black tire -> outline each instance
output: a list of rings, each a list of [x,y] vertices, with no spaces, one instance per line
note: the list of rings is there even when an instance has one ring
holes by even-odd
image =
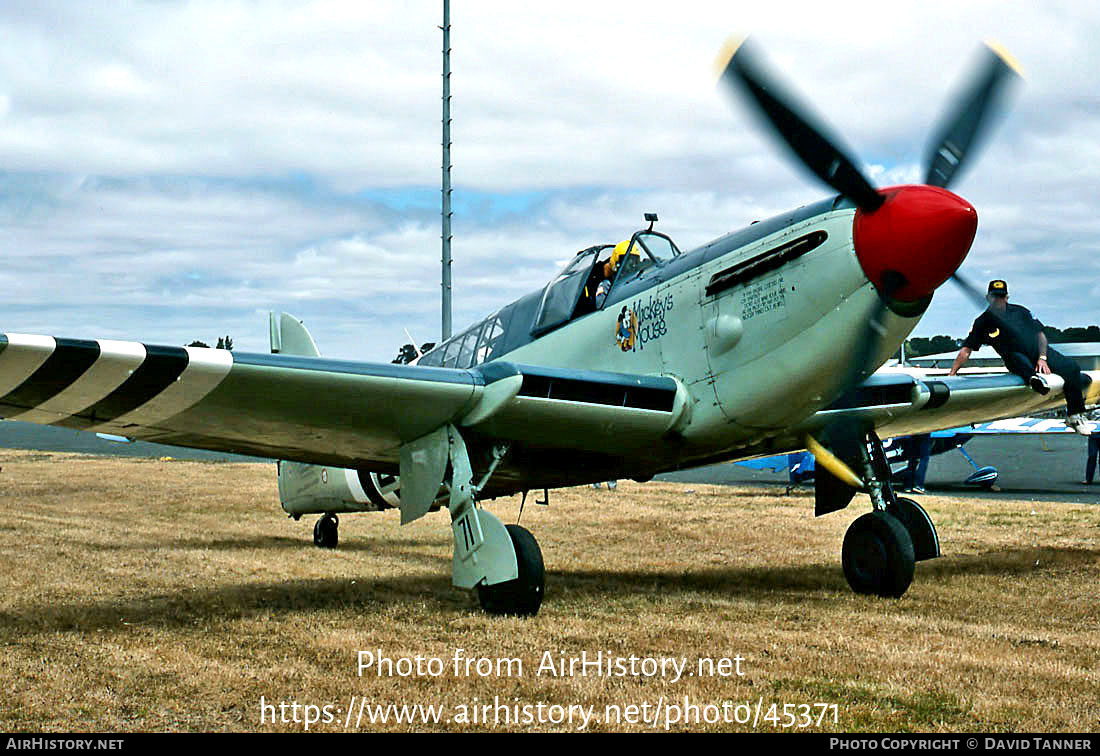
[[[338,518],[332,514],[326,514],[317,521],[314,528],[314,542],[317,547],[324,548],[336,548],[338,544]]]
[[[850,586],[857,593],[897,598],[904,594],[913,579],[915,564],[913,543],[904,525],[896,518],[886,512],[874,511],[860,517],[852,523],[845,536],[842,551],[842,562],[845,575]]]
[[[541,550],[534,536],[522,526],[510,524],[506,526],[517,556],[518,576],[515,580],[493,585],[479,584],[477,588],[480,605],[487,613],[495,615],[534,616],[540,608],[545,589],[545,571]]]

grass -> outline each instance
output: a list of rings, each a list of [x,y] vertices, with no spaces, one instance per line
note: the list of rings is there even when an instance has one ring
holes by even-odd
[[[765,488],[622,482],[616,492],[583,488],[552,492],[550,508],[527,506],[522,521],[538,537],[548,569],[546,602],[536,619],[487,618],[471,595],[450,586],[451,540],[446,514],[434,514],[402,529],[394,512],[341,517],[340,549],[322,552],[311,545],[312,521],[289,522],[279,509],[272,465],[198,463],[4,451],[0,453],[0,644],[0,729],[8,731],[295,731],[303,723],[261,722],[260,702],[331,706],[332,722],[311,724],[310,730],[343,730],[348,703],[442,704],[452,722],[359,726],[363,730],[577,729],[577,723],[472,724],[455,721],[460,707],[478,704],[589,706],[601,717],[607,707],[675,702],[706,706],[836,704],[817,731],[1100,731],[1100,541],[1100,505],[921,497],[940,529],[945,557],[918,565],[913,585],[899,601],[852,595],[839,568],[840,545],[847,525],[868,507],[859,497],[848,510],[814,520],[812,494]],[[743,676],[555,676],[534,674],[547,653],[556,660],[599,654],[687,659],[743,657]],[[359,649],[397,659],[438,658],[447,666],[441,676],[357,675]],[[450,664],[457,648],[470,657],[521,659],[523,676],[455,675]],[[518,497],[486,504],[507,522],[516,520]],[[753,723],[703,721],[686,730],[749,730]],[[645,723],[591,721],[587,730],[650,729]]]

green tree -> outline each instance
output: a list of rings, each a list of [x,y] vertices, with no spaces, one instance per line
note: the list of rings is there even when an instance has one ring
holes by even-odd
[[[913,337],[905,342],[906,359],[927,355],[956,351],[961,347],[964,338],[956,338],[945,335],[938,335],[930,338],[924,337]],[[1090,325],[1086,327],[1070,327],[1063,329],[1051,326],[1044,326],[1044,332],[1047,336],[1048,342],[1053,344],[1064,343],[1100,342],[1100,326]]]
[[[233,342],[230,336],[219,337],[215,348],[218,349],[233,350]],[[186,346],[191,347],[210,348],[208,344],[202,341],[196,340],[186,345]]]
[[[945,335],[938,335],[931,338],[916,337],[906,341],[906,357],[909,358],[945,352],[955,351],[961,346],[961,340]]]

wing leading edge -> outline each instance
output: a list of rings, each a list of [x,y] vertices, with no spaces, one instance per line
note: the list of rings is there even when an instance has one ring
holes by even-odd
[[[1043,397],[1030,389],[1020,377],[1010,374],[942,376],[920,376],[900,373],[873,376],[854,391],[827,409],[819,412],[799,428],[799,433],[816,432],[840,418],[873,430],[882,438],[932,432],[1001,419],[1024,416],[1065,406],[1060,379],[1053,381],[1052,391]],[[1100,371],[1082,371],[1086,405],[1100,404]]]
[[[17,334],[0,335],[0,416],[8,419],[55,425],[182,446],[349,467],[397,468],[401,446],[452,422],[490,439],[583,449],[605,449],[609,443],[646,447],[666,433],[685,412],[684,388],[672,378],[554,369],[495,362],[466,370],[358,362],[276,354],[251,354],[204,348],[159,346],[104,340],[79,340]]]

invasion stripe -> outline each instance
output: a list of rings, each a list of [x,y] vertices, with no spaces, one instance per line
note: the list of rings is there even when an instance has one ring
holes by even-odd
[[[10,417],[15,420],[45,424],[54,423],[74,415],[101,400],[126,381],[142,363],[146,355],[145,347],[141,343],[104,340],[98,340],[100,356],[88,370],[70,386],[36,408]]]
[[[33,409],[65,390],[84,374],[99,357],[100,349],[98,342],[92,341],[59,338],[55,340],[55,349],[38,368],[17,387],[0,397],[0,404],[21,409]]]
[[[130,412],[153,399],[174,384],[189,365],[189,356],[186,348],[163,346],[144,346],[146,357],[139,367],[119,386],[101,399],[67,419],[55,422],[56,425],[83,430],[111,421]]]
[[[53,337],[11,333],[5,335],[5,342],[8,346],[0,354],[0,396],[6,395],[24,383],[52,354],[57,344]],[[1,415],[4,408],[0,408]]]
[[[358,503],[365,503],[369,501],[368,494],[363,488],[360,482],[359,471],[352,469],[343,469],[345,480],[354,500]]]
[[[221,349],[183,347],[188,362],[182,373],[165,389],[134,409],[111,420],[103,422],[94,429],[109,432],[105,426],[117,429],[130,426],[151,427],[188,409],[200,401],[216,388],[229,373],[233,363],[232,351]],[[156,347],[147,347],[151,354]],[[165,347],[160,347],[156,349],[176,349]]]

